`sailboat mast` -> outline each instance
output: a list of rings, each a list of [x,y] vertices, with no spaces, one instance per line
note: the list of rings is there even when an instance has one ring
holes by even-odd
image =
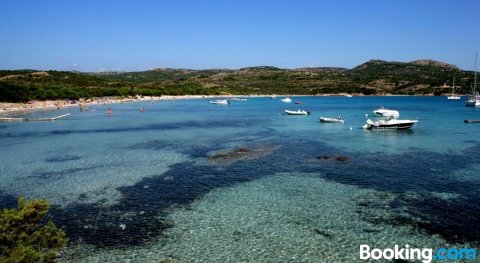
[[[474,73],[474,81],[473,92],[473,96],[476,96],[476,92],[477,80],[477,57],[478,53],[476,52],[475,62]]]
[[[454,96],[455,82],[455,74],[453,77],[452,92],[452,96]]]

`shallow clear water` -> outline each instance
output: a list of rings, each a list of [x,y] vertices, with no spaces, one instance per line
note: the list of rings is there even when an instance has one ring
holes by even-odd
[[[48,217],[65,228],[72,241],[62,254],[61,261],[105,262],[112,261],[157,262],[162,259],[177,262],[351,262],[358,261],[358,245],[362,243],[381,246],[410,243],[419,247],[467,244],[477,246],[480,239],[480,231],[476,225],[480,221],[479,124],[463,124],[463,119],[480,119],[480,109],[463,107],[463,101],[449,101],[443,97],[291,97],[295,101],[303,101],[301,105],[281,103],[279,99],[253,98],[226,106],[209,104],[207,99],[146,102],[92,106],[81,113],[77,108],[30,113],[26,117],[47,117],[72,112],[69,117],[53,122],[0,123],[0,207],[14,206],[16,197],[46,198],[54,205]],[[372,111],[380,106],[397,109],[402,119],[419,119],[411,131],[368,131],[360,129]],[[282,116],[283,109],[308,109],[313,113],[309,116]],[[345,124],[320,124],[319,116],[335,117],[340,115],[346,120]],[[227,153],[244,147],[249,151],[241,157]],[[109,118],[105,111],[108,106],[114,110]]]

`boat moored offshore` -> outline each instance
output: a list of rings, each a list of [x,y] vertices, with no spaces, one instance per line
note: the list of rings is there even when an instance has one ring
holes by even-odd
[[[306,110],[298,110],[296,111],[286,110],[285,109],[284,114],[291,115],[310,115],[310,112]]]
[[[220,100],[216,100],[210,101],[211,104],[215,104],[226,105],[230,104],[230,102],[228,100],[224,99],[218,99]]]
[[[416,123],[418,123],[418,120],[400,120],[391,118],[386,120],[381,120],[374,122],[372,120],[368,119],[365,124],[362,128],[371,130],[372,129],[385,129],[396,130],[409,129]]]
[[[334,118],[324,117],[320,117],[320,122],[323,123],[344,123],[344,119],[339,116],[339,117]]]

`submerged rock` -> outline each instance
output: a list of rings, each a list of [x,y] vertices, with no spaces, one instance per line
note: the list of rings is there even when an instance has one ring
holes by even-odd
[[[329,238],[333,236],[326,231],[316,228],[313,229],[315,233],[323,236]]]
[[[219,152],[212,155],[208,156],[208,161],[212,163],[217,164],[229,165],[235,162],[245,160],[251,160],[255,159],[272,154],[276,150],[281,147],[277,145],[262,145],[252,148],[247,148],[243,147],[228,151],[229,152]]]
[[[334,157],[327,155],[320,155],[316,157],[316,159],[323,160],[327,160],[334,159],[340,162],[344,162],[348,160],[350,158],[347,156],[340,156]]]

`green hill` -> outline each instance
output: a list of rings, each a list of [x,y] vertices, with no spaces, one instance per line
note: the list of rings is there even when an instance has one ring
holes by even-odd
[[[444,88],[444,84],[449,85],[454,76],[456,77],[457,92],[468,93],[473,80],[473,72],[463,71],[452,65],[430,60],[419,60],[406,63],[371,60],[352,69],[329,67],[286,69],[268,66],[249,67],[236,70],[222,69],[197,70],[161,68],[137,72],[113,72],[91,73],[56,71],[42,71],[28,70],[0,71],[0,101],[25,101],[31,99],[76,99],[83,97],[149,95],[220,94],[303,94],[307,95],[348,93],[368,95],[374,94],[423,95],[438,95],[450,92],[450,88]]]

